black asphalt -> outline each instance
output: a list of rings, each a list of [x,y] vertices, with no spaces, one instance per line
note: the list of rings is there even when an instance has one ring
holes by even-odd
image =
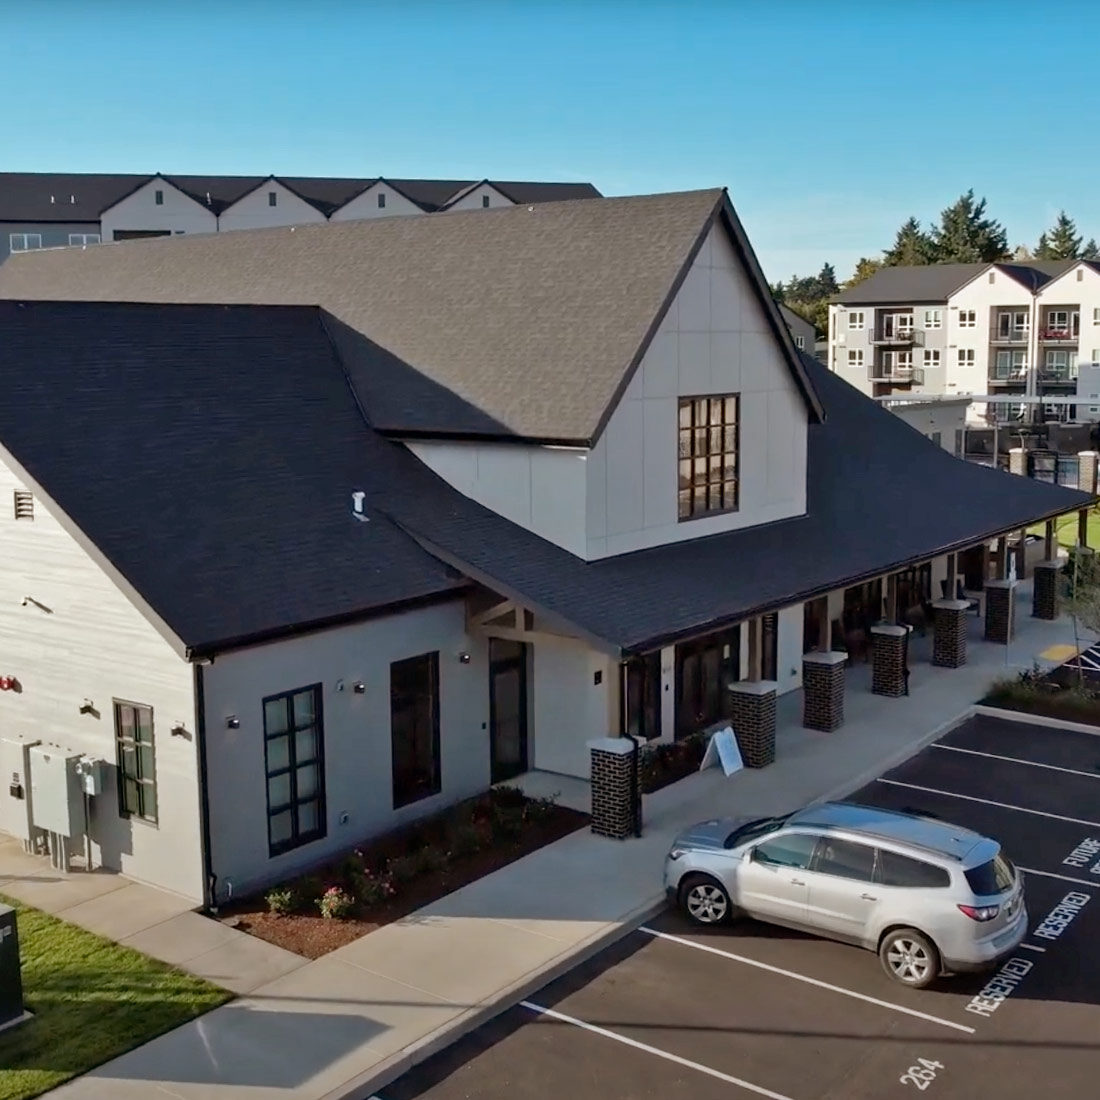
[[[560,1099],[771,1096],[786,1100],[862,1100],[923,1092],[938,1098],[1018,1100],[1098,1095],[1100,1072],[1100,926],[1100,737],[978,717],[854,794],[853,800],[937,815],[996,837],[1025,873],[1031,932],[1022,946],[996,973],[945,978],[926,991],[909,991],[888,979],[873,953],[747,921],[716,930],[699,930],[671,910],[382,1090],[382,1100]]]

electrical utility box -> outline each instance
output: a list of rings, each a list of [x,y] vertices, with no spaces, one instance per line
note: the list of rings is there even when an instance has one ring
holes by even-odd
[[[28,843],[33,839],[34,833],[30,784],[30,749],[40,743],[38,739],[11,735],[0,739],[0,830]]]
[[[83,835],[86,828],[83,778],[79,770],[81,755],[50,745],[38,745],[30,749],[30,764],[33,826],[69,838]]]
[[[84,755],[77,763],[77,773],[80,777],[83,794],[90,796],[97,796],[103,793],[106,775],[106,761]]]
[[[21,979],[21,967],[16,912],[11,906],[0,906],[0,1030],[23,1020],[25,1015]]]

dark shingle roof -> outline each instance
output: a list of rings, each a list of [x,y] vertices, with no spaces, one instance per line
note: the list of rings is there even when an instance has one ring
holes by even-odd
[[[164,306],[0,302],[0,388],[0,443],[181,639],[190,648],[265,635],[452,592],[464,582],[368,504],[377,480],[392,476],[388,453],[399,448],[366,429],[315,308]],[[367,492],[369,523],[357,522],[351,512],[353,491]]]
[[[161,177],[217,215],[262,184],[268,178],[260,176],[237,176],[172,175]]]
[[[151,177],[129,174],[66,173],[0,173],[0,221],[23,222],[97,222],[103,210]]]
[[[793,374],[816,415],[816,402],[742,229],[722,189],[677,194],[573,201],[426,216],[400,217],[109,244],[93,249],[21,253],[0,266],[0,298],[318,305],[497,426],[493,435],[567,443],[587,442],[597,437],[708,230],[720,217],[727,224]],[[442,434],[479,434],[468,422],[425,422],[426,410],[409,407],[407,418],[389,427]]]
[[[623,651],[645,651],[937,556],[1089,503],[1088,495],[959,460],[806,355],[805,367],[826,408],[826,420],[809,428],[807,514],[802,517],[586,563],[442,485],[421,478],[416,492],[386,490],[377,502],[427,547],[471,577]]]

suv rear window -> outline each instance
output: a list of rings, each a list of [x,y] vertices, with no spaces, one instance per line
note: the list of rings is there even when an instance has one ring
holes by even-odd
[[[999,853],[993,860],[964,872],[970,887],[977,896],[987,896],[1001,894],[1012,888],[1015,882],[1014,868],[1010,861]]]
[[[901,887],[946,887],[950,885],[950,874],[946,869],[881,848],[878,853],[878,861],[876,869],[876,881],[883,885]]]

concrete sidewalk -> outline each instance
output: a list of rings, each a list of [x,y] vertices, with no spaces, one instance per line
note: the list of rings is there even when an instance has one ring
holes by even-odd
[[[779,812],[822,797],[839,796],[915,752],[966,711],[998,675],[1029,666],[1050,646],[1073,641],[1069,620],[1048,623],[1030,619],[1030,583],[1019,590],[1019,637],[1009,648],[980,642],[980,620],[973,619],[969,666],[956,670],[932,669],[920,653],[930,639],[916,642],[909,697],[893,700],[870,695],[868,667],[859,664],[849,672],[846,726],[831,735],[801,730],[799,692],[780,700],[777,762],[767,769],[742,772],[727,780],[718,770],[696,775],[646,798],[644,837],[619,843],[577,832],[319,960],[298,965],[237,1000],[134,1051],[53,1092],[59,1100],[125,1100],[165,1095],[195,1100],[365,1098],[410,1066],[623,934],[660,903],[660,870],[670,839],[683,827],[710,814]]]

